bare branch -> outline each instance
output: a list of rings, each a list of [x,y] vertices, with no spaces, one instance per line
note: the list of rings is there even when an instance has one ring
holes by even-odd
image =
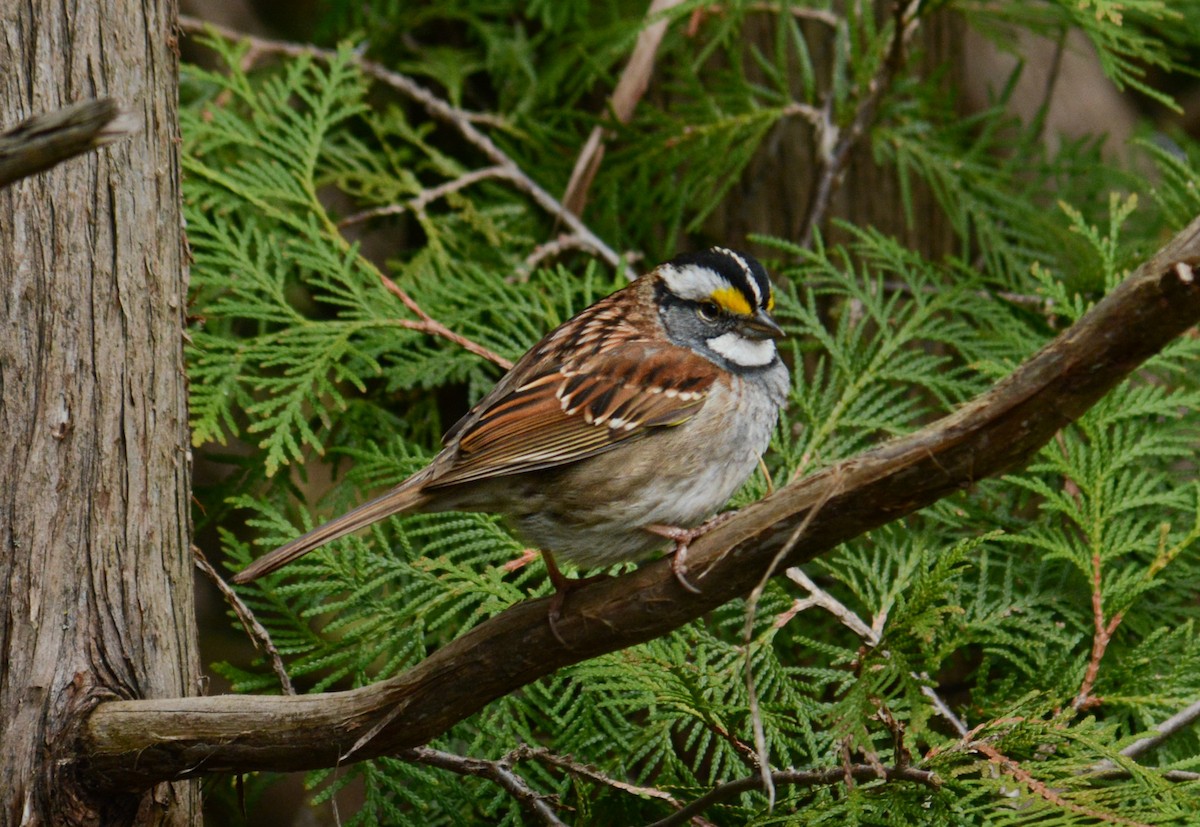
[[[1155,727],[1155,734],[1140,739],[1122,750],[1120,754],[1127,757],[1135,757],[1156,747],[1178,732],[1192,725],[1196,720],[1200,719],[1200,701],[1195,701],[1184,709],[1164,721]]]
[[[513,771],[508,758],[497,761],[467,757],[425,747],[418,747],[400,751],[394,756],[406,761],[437,767],[460,775],[480,777],[494,782],[515,798],[525,811],[537,817],[541,823],[553,827],[567,827],[564,821],[560,820],[545,798],[532,789],[525,780]]]
[[[411,311],[419,317],[419,321],[405,320],[396,320],[396,324],[406,328],[419,331],[444,338],[459,345],[468,351],[484,358],[507,370],[514,366],[511,361],[483,346],[451,330],[443,324],[430,316],[408,294],[386,275],[380,272],[379,276],[385,288],[400,299]]]
[[[28,119],[0,136],[0,189],[28,176],[47,170],[64,161],[110,143],[135,130],[138,124],[129,113],[122,113],[114,99],[106,99],[88,100]]]
[[[196,566],[204,573],[223,595],[239,619],[255,647],[265,653],[286,694],[295,696],[296,692],[284,665],[282,659],[267,630],[259,622],[250,609],[208,561],[202,550],[196,545],[191,546]]]
[[[1139,739],[1121,750],[1120,755],[1129,758],[1134,758],[1157,747],[1177,733],[1189,727],[1200,718],[1200,699],[1168,718],[1154,728],[1154,734]],[[1128,775],[1127,771],[1118,767],[1113,761],[1105,760],[1098,763],[1088,771],[1094,772],[1105,778]],[[1163,775],[1170,780],[1193,780],[1179,775],[1179,771],[1169,771]],[[1170,777],[1173,773],[1177,777]]]
[[[770,774],[771,783],[776,786],[824,786],[843,783],[848,776],[859,782],[867,782],[881,780],[888,782],[903,781],[922,784],[933,789],[938,789],[942,782],[934,772],[907,767],[882,767],[872,764],[858,764],[845,767],[840,766],[823,770],[801,771],[779,771]],[[653,823],[648,827],[672,827],[684,823],[690,818],[708,808],[746,792],[764,789],[762,777],[755,775],[722,784],[672,815]]]
[[[889,88],[904,63],[908,45],[917,28],[920,0],[895,0],[895,9],[892,38],[888,56],[860,99],[850,124],[845,129],[839,129],[833,122],[831,102],[827,102],[817,134],[819,174],[811,195],[798,241],[801,246],[810,246],[816,230],[823,222],[835,190],[849,160],[851,151],[870,126],[881,98]]]
[[[648,87],[658,49],[668,25],[666,12],[681,4],[683,0],[652,0],[646,15],[647,24],[639,34],[628,63],[623,71],[610,100],[610,113],[617,123],[628,123],[636,106]],[[594,127],[576,161],[562,200],[564,207],[580,216],[586,204],[587,193],[603,159],[607,131],[603,125]]]
[[[605,262],[619,272],[627,273],[628,268],[622,257],[608,246],[577,217],[531,178],[486,135],[476,127],[477,117],[449,104],[409,77],[372,61],[357,56],[353,62],[362,72],[417,102],[434,118],[452,127],[469,143],[481,152],[494,165],[502,169],[515,188],[529,196],[540,208],[562,223],[587,244]],[[335,52],[306,44],[260,38],[187,16],[179,16],[180,31],[191,34],[211,34],[229,40],[246,42],[256,54],[280,54],[292,57],[306,56],[326,62],[336,56]]]
[[[834,597],[821,588],[798,567],[793,567],[786,570],[785,575],[790,579],[808,591],[809,595],[806,602],[810,605],[819,606],[829,612],[858,636],[871,646],[879,646],[880,634],[869,626],[855,613]]]
[[[158,781],[217,772],[306,769],[333,766],[343,751],[384,718],[395,716],[355,757],[363,759],[425,744],[488,703],[562,667],[659,637],[752,590],[800,526],[805,528],[781,563],[785,567],[801,564],[851,538],[909,514],[982,479],[1019,466],[1161,348],[1200,321],[1200,282],[1180,276],[1200,264],[1200,217],[1074,324],[987,392],[936,423],[792,483],[749,507],[691,544],[694,569],[709,571],[700,594],[689,593],[674,577],[669,559],[656,560],[622,576],[589,583],[573,592],[557,625],[559,641],[547,622],[547,598],[524,601],[470,629],[403,674],[355,690],[297,697],[232,696],[110,701],[99,704],[85,723],[79,769],[98,790],[141,789]],[[818,502],[820,513],[805,523]]]
[[[510,170],[497,166],[491,166],[466,173],[450,181],[423,191],[408,201],[401,204],[396,204],[379,207],[353,214],[340,220],[337,225],[340,229],[377,217],[402,214],[406,212],[423,213],[430,203],[481,181],[491,179],[511,180]]]
[[[545,748],[523,745],[511,751],[505,760],[511,762],[523,761],[533,759],[547,766],[563,770],[571,775],[639,797],[650,797],[662,800],[676,807],[682,807],[681,803],[670,794],[655,788],[630,784],[610,777],[595,768],[556,754]]]
[[[767,791],[769,807],[773,807],[775,799],[775,790],[770,773],[771,766],[752,668],[752,637],[758,602],[768,582],[784,559],[788,556],[803,536],[824,505],[837,491],[837,476],[833,485],[828,487],[821,498],[808,510],[803,519],[793,531],[787,541],[773,557],[760,579],[751,592],[747,604],[743,629],[744,651],[744,673],[757,763],[763,787]]]
[[[812,606],[819,606],[829,612],[870,646],[879,646],[882,640],[883,621],[886,617],[886,613],[881,614],[870,626],[858,615],[815,583],[798,567],[792,567],[785,572],[786,576],[807,590],[809,594],[808,598],[797,599],[791,608],[775,622],[780,627],[796,614]],[[936,711],[952,725],[961,738],[968,734],[968,727],[950,708],[943,698],[930,685],[929,675],[910,673],[913,678],[921,682],[921,692],[930,700]]]
[[[935,709],[944,719],[950,723],[960,737],[966,737],[969,731],[966,723],[957,715],[953,711],[941,696],[930,686],[925,682],[929,680],[927,675],[914,675],[916,679],[923,681],[921,691],[931,702]]]
[[[534,270],[541,265],[546,259],[557,257],[567,250],[578,249],[587,250],[591,249],[586,240],[571,234],[561,234],[556,238],[539,245],[529,254],[518,268],[517,273],[517,280],[522,281],[527,280]],[[632,270],[627,268],[627,275],[632,275]]]

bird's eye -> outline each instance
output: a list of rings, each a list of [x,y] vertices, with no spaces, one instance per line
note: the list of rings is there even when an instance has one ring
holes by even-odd
[[[698,316],[703,320],[707,322],[711,322],[716,321],[720,313],[720,309],[717,303],[713,301],[703,301],[698,304],[696,311]]]

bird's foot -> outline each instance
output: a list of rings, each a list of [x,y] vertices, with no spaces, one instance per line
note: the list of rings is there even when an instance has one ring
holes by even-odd
[[[654,524],[643,526],[644,530],[673,541],[676,545],[672,552],[671,567],[674,575],[681,586],[690,592],[699,594],[701,590],[688,579],[687,556],[690,543],[732,518],[737,512],[733,511],[716,515],[700,525],[693,528],[684,528],[676,526]]]

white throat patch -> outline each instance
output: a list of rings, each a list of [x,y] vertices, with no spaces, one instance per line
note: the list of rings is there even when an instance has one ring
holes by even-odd
[[[736,365],[743,367],[761,367],[771,363],[776,357],[775,343],[771,339],[757,340],[750,339],[733,332],[728,332],[707,340],[707,344],[713,351]]]

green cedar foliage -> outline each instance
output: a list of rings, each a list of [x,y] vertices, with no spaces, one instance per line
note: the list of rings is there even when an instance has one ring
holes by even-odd
[[[432,745],[459,754],[497,760],[521,744],[540,745],[617,780],[691,800],[719,783],[755,774],[749,668],[772,767],[823,770],[849,760],[901,761],[887,715],[904,725],[903,748],[944,782],[940,790],[903,782],[778,788],[772,809],[763,793],[744,793],[703,813],[714,824],[1185,824],[1197,811],[1196,785],[1166,780],[1163,770],[1200,770],[1200,735],[1185,730],[1134,763],[1118,751],[1199,696],[1200,489],[1196,477],[1199,338],[1182,337],[1046,447],[1030,465],[846,544],[806,567],[809,577],[875,629],[869,642],[820,607],[791,612],[807,592],[782,577],[766,588],[745,641],[746,604],[731,604],[665,638],[577,665],[494,702]],[[440,433],[502,374],[498,367],[448,341],[411,328],[416,316],[382,283],[388,276],[437,321],[512,361],[555,325],[622,283],[622,275],[577,251],[551,266],[524,267],[530,252],[562,228],[506,178],[485,178],[414,207],[411,200],[490,164],[473,145],[358,70],[350,45],[331,58],[262,58],[213,38],[217,68],[185,67],[182,121],[188,235],[194,257],[189,354],[193,439],[205,462],[224,468],[223,483],[197,488],[199,528],[217,528],[232,569],[415,471],[438,450]],[[929,190],[956,235],[958,254],[933,261],[870,227],[839,223],[807,249],[784,237],[758,237],[775,277],[795,389],[765,462],[782,482],[913,430],[984,390],[1077,317],[1166,236],[1200,211],[1199,147],[1180,135],[1150,137],[1133,147],[1142,178],[1104,163],[1097,142],[1066,142],[1053,154],[1042,148],[1040,121],[1022,126],[997,107],[962,118],[940,78],[917,75],[909,63],[885,92],[865,141],[897,187],[910,226],[915,188]],[[655,87],[630,124],[615,128],[584,219],[614,249],[639,251],[647,264],[710,240],[702,228],[798,104],[828,109],[844,128],[887,58],[894,21],[845,3],[817,18],[762,4],[688,4],[675,9],[655,69]],[[522,548],[493,516],[446,514],[394,518],[319,551],[242,592],[305,691],[352,687],[399,673],[469,627],[548,587],[540,562],[507,572]],[[643,23],[644,3],[416,3],[339,3],[319,24],[324,37],[370,35],[371,54],[427,84],[451,104],[489,115],[479,126],[539,185],[560,192]],[[1075,26],[1094,44],[1112,81],[1173,105],[1151,79],[1200,43],[1200,15],[1190,4],[1061,2],[939,3],[1002,40],[1016,26],[1055,36]],[[310,776],[316,802],[361,777],[367,802],[343,824],[522,824],[521,807],[495,784],[397,760],[382,759]],[[573,824],[647,823],[672,812],[664,801],[528,760],[514,768]],[[1121,615],[1091,691],[1101,704],[1073,710],[1093,651],[1095,578],[1104,624]],[[239,692],[277,691],[269,667],[217,665]],[[994,754],[969,747],[930,700],[934,691]],[[408,204],[408,209],[366,222],[338,223],[361,210]],[[733,500],[736,506],[763,496],[767,483],[756,475]],[[1104,759],[1126,771],[1119,779],[1086,775]],[[328,487],[307,479],[319,464],[333,471]]]

